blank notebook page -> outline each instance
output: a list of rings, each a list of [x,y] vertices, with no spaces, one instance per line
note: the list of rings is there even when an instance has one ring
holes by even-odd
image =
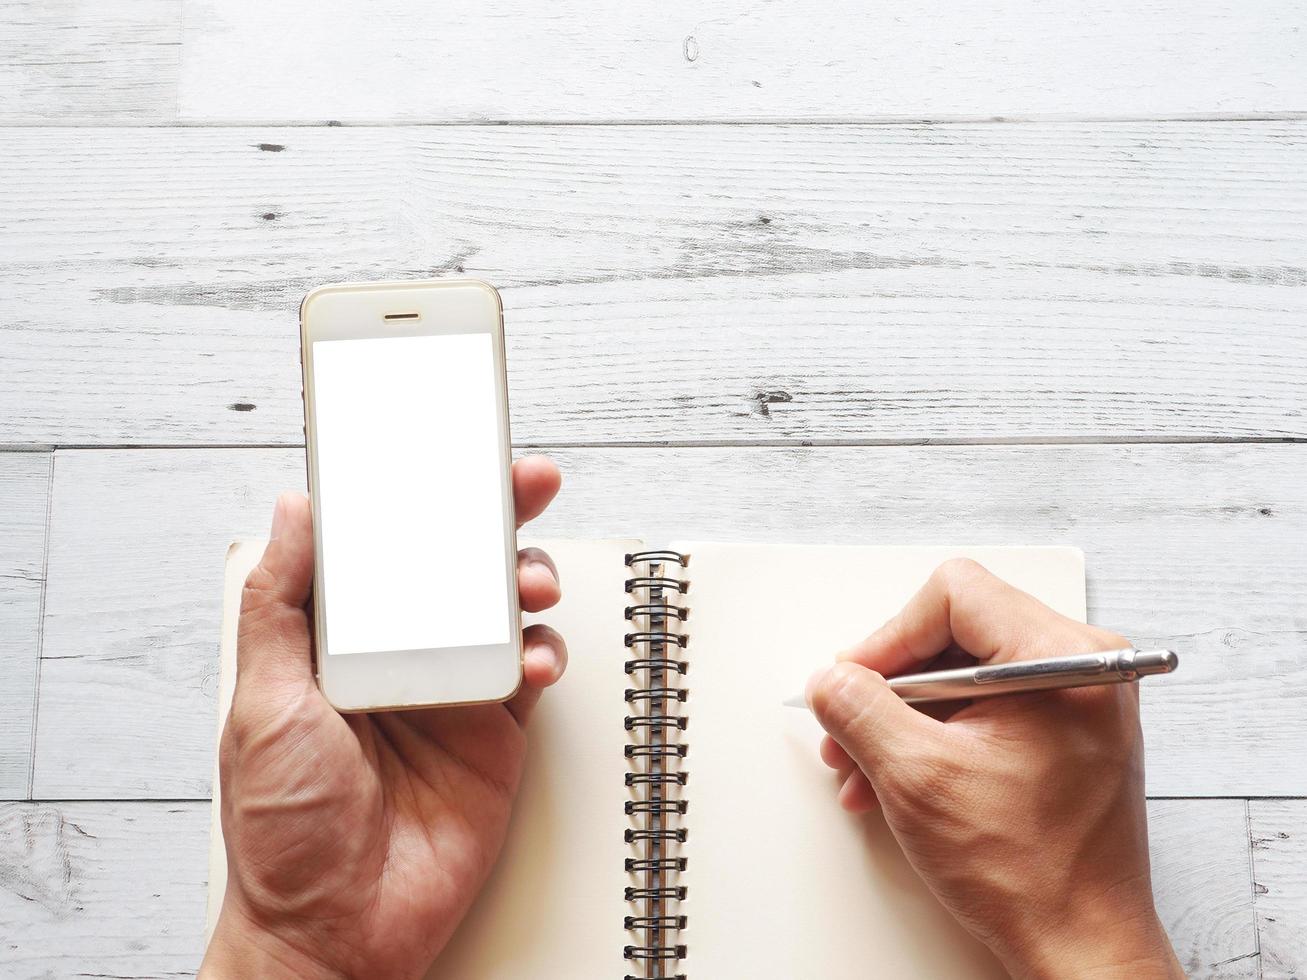
[[[630,966],[623,958],[623,891],[629,880],[622,865],[630,850],[624,841],[627,761],[624,756],[627,677],[621,668],[627,653],[621,642],[625,630],[624,553],[640,549],[639,541],[537,541],[520,538],[519,545],[537,544],[551,555],[564,593],[558,607],[523,620],[547,622],[565,636],[570,662],[562,679],[543,695],[530,720],[524,774],[506,844],[482,894],[429,974],[427,980],[505,980],[622,977]]]
[[[940,907],[907,863],[879,815],[852,816],[836,804],[837,776],[817,758],[822,731],[807,712],[782,706],[781,701],[801,691],[809,674],[890,618],[946,557],[966,554],[1070,617],[1085,619],[1084,556],[1074,548],[943,548],[809,547],[688,543],[690,591],[688,702],[688,870],[680,880],[688,886],[685,973],[694,978],[946,978],[1005,977],[997,962]]]

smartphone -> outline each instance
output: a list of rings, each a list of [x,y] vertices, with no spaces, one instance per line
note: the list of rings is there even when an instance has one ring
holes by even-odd
[[[501,701],[510,698],[521,684],[522,658],[502,308],[497,290],[484,282],[463,280],[323,286],[307,294],[300,307],[306,454],[315,543],[313,607],[317,679],[327,700],[342,712]]]

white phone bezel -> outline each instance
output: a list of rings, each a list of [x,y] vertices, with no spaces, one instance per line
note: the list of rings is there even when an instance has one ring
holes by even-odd
[[[318,653],[316,660],[318,684],[328,702],[343,712],[506,701],[518,691],[522,677],[521,627],[516,568],[516,527],[511,481],[511,453],[501,301],[495,288],[477,280],[439,281],[363,283],[322,286],[307,294],[300,306],[302,367],[307,476],[314,517],[315,573],[314,621]],[[466,334],[490,333],[494,350],[505,535],[505,579],[512,619],[509,643],[501,645],[403,651],[360,652],[335,655],[326,653],[325,603],[319,530],[312,346],[315,341]],[[385,320],[387,314],[417,312],[418,319]]]

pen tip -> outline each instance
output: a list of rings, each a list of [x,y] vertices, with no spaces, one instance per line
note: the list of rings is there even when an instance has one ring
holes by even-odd
[[[804,709],[808,707],[804,695],[796,695],[786,699],[782,702],[782,706]]]

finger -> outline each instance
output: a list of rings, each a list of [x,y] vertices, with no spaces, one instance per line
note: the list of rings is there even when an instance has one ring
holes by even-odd
[[[924,752],[942,741],[944,726],[909,706],[891,690],[882,676],[857,664],[844,662],[818,673],[809,682],[807,692],[808,703],[818,721],[868,777],[874,786],[897,766],[914,763]]]
[[[539,516],[553,499],[561,486],[561,474],[556,465],[547,456],[533,454],[514,461],[511,472],[516,518],[518,527]]]
[[[542,550],[533,546],[519,550],[517,567],[519,598],[523,609],[529,612],[537,612],[554,606],[562,596],[556,567],[551,558]]]
[[[926,670],[944,670],[976,666],[977,659],[953,643],[947,649],[925,665]]]
[[[284,493],[277,500],[268,544],[259,563],[249,574],[242,592],[237,649],[237,678],[258,675],[261,684],[289,680],[301,681],[312,676],[309,620],[305,610],[313,581],[313,545],[311,512],[307,498],[297,493]]]
[[[888,677],[918,668],[954,643],[982,662],[1001,662],[1018,657],[1054,656],[1061,652],[1078,652],[1084,645],[1086,627],[1055,612],[1031,596],[1010,585],[969,559],[953,559],[941,565],[898,614],[864,641],[839,655],[839,659],[856,662]]]
[[[525,726],[544,688],[554,684],[562,675],[567,665],[567,649],[563,638],[553,629],[542,624],[534,624],[523,631],[523,681],[520,690],[506,705],[520,725]]]
[[[841,807],[851,813],[865,813],[879,807],[879,801],[874,789],[864,773],[855,768],[844,782],[838,794],[837,799]]]
[[[819,748],[819,754],[823,763],[830,768],[838,771],[843,770],[849,770],[856,767],[855,763],[834,738],[826,734],[823,738]]]

